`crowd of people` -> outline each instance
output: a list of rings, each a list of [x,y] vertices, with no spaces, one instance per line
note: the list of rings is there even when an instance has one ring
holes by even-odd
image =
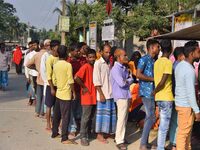
[[[177,47],[173,50],[171,40],[164,40],[158,41],[153,39],[149,39],[146,44],[147,50],[147,54],[142,57],[139,51],[135,51],[129,61],[125,50],[120,48],[113,48],[108,44],[103,45],[98,53],[83,42],[73,44],[68,47],[61,45],[59,41],[47,39],[41,44],[37,41],[32,41],[28,43],[29,48],[25,54],[24,60],[25,74],[27,81],[27,90],[29,94],[29,100],[28,105],[35,105],[35,116],[47,119],[46,130],[51,133],[51,138],[61,138],[62,144],[78,144],[75,138],[80,132],[81,146],[89,146],[89,139],[93,134],[98,141],[104,144],[108,144],[108,137],[114,138],[117,148],[121,150],[126,150],[128,142],[125,136],[127,120],[134,120],[139,124],[143,121],[143,128],[140,145],[140,150],[154,149],[161,150],[165,150],[165,146],[168,133],[170,142],[173,150],[191,150],[191,134],[194,121],[200,121],[200,111],[197,102],[197,98],[195,89],[196,81],[196,76],[193,64],[195,62],[199,62],[200,56],[200,49],[197,41],[188,41],[184,47]],[[9,69],[8,58],[3,49],[4,45],[2,43],[0,54],[0,87],[3,88],[7,86],[7,72]],[[157,146],[148,143],[151,130],[156,121],[156,105],[159,110],[159,124],[157,140]],[[16,65],[21,64],[17,58],[12,58]],[[172,53],[175,58],[174,63],[169,59]],[[144,106],[145,114],[140,108]],[[74,138],[69,138],[70,134]],[[161,57],[157,56],[162,53]]]

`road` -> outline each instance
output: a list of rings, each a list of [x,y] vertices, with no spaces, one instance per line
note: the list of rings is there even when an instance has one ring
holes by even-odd
[[[59,139],[51,139],[49,133],[45,131],[45,120],[40,118],[36,118],[34,115],[34,106],[27,106],[28,99],[26,94],[25,87],[25,79],[24,75],[16,75],[12,69],[9,75],[9,85],[8,90],[4,92],[0,91],[0,150],[87,150],[103,150],[101,149],[117,150],[117,149],[113,140],[109,138],[109,144],[102,144],[96,140],[92,140],[89,147],[85,147],[81,146],[79,138],[77,141],[79,144],[77,145],[62,145]],[[137,150],[139,149],[139,145],[141,134],[141,130],[137,129],[134,123],[128,123],[128,130],[126,136],[129,142],[133,144],[128,145],[128,149]],[[151,132],[151,141],[156,141],[156,132]]]

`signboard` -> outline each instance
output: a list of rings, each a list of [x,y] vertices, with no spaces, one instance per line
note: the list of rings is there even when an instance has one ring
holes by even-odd
[[[70,21],[70,20],[68,16],[60,16],[59,19],[59,31],[62,32],[69,32],[69,28],[70,24],[69,25]]]
[[[185,28],[192,26],[192,15],[190,14],[185,14],[181,15],[177,17],[175,17],[175,31],[178,31]],[[174,48],[177,47],[184,46],[184,44],[188,41],[180,40],[175,40],[174,43]]]
[[[115,39],[114,35],[115,29],[114,25],[110,25],[108,26],[103,26],[102,29],[102,41],[111,41]]]
[[[89,27],[89,44],[92,49],[96,50],[97,44],[97,22],[90,22]]]

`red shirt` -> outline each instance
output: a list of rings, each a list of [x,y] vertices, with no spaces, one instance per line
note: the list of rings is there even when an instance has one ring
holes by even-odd
[[[79,77],[83,82],[86,87],[87,87],[89,92],[88,92],[84,94],[82,94],[82,87],[81,90],[81,104],[84,105],[96,105],[96,90],[93,83],[93,66],[89,65],[91,64],[86,63],[86,64],[82,66],[76,74],[75,76]]]

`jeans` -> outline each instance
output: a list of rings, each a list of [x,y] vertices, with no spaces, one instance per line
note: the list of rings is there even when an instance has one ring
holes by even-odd
[[[92,121],[93,130],[95,130],[95,124],[96,120],[95,122],[96,110],[96,105],[83,105],[82,108],[82,113],[81,122],[80,137],[83,138],[88,138],[88,133],[90,126],[89,122],[90,122],[91,119]]]
[[[8,86],[8,71],[0,71],[0,87],[5,88]]]
[[[44,114],[44,107],[43,92],[43,85],[37,85],[37,93],[36,91],[37,95],[36,104],[35,111],[37,114],[42,115]]]
[[[165,150],[165,144],[168,131],[171,118],[173,103],[174,102],[168,101],[158,101],[157,103],[159,108],[160,116],[160,124],[158,132],[157,146],[157,150]]]
[[[149,99],[144,97],[142,97],[142,99],[144,106],[146,114],[144,126],[141,139],[141,143],[140,144],[141,146],[149,144],[148,143],[149,133],[150,133],[153,123],[154,125],[155,119],[155,103],[153,99]]]
[[[173,106],[171,119],[170,123],[169,134],[169,139],[171,144],[176,145],[176,139],[177,131],[178,123],[177,116],[177,112],[175,108],[175,106]]]
[[[70,122],[68,127],[68,131],[71,133],[78,131],[77,130],[77,125],[75,120],[74,113],[72,107],[71,108]],[[73,102],[72,100],[72,104],[73,106]]]

